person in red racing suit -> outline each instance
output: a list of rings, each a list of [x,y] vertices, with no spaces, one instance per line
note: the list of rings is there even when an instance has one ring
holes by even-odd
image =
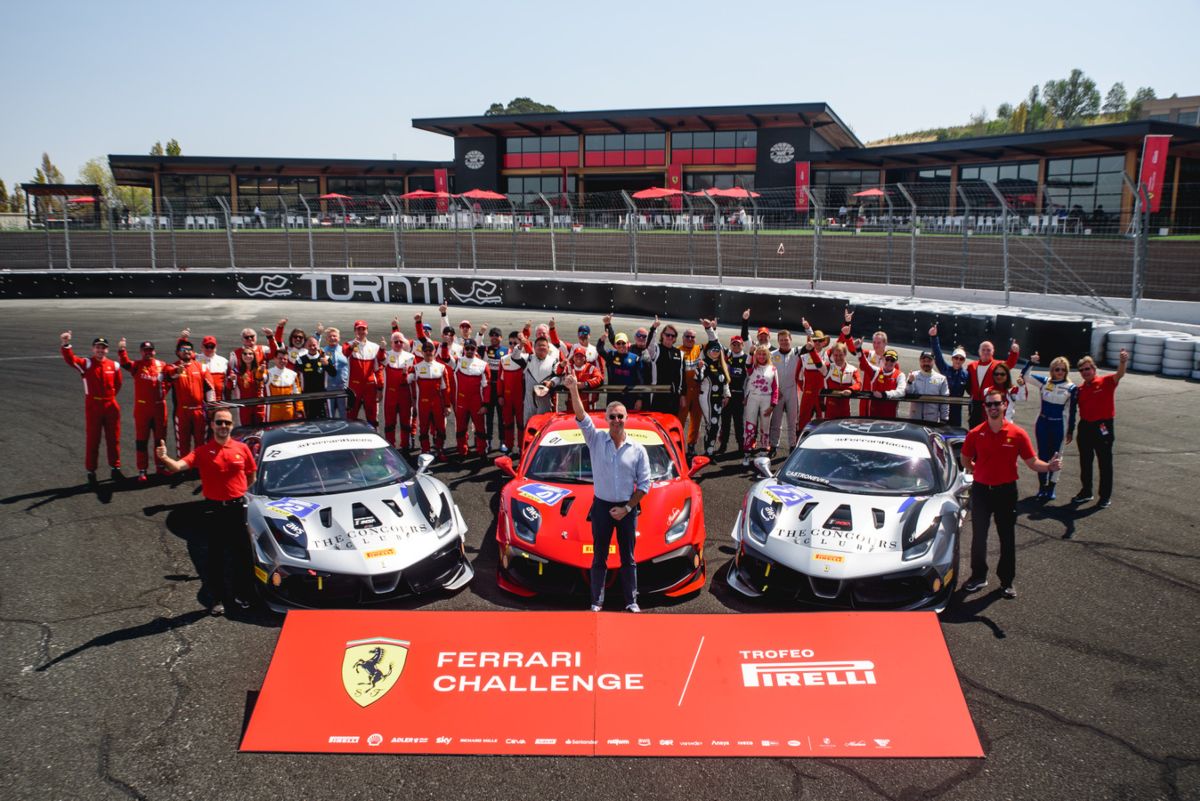
[[[501,357],[499,376],[499,400],[501,415],[501,453],[507,453],[511,450],[514,457],[518,456],[524,420],[523,409],[525,389],[524,384],[524,360],[518,332],[512,331],[509,335],[509,351]],[[514,431],[517,437],[514,446]]]
[[[488,445],[484,428],[483,407],[488,391],[488,363],[476,356],[477,342],[469,338],[462,342],[462,356],[456,360],[454,368],[455,403],[454,408],[457,445],[459,454],[465,456],[468,452],[467,430],[469,424],[474,426],[477,455],[486,455]]]
[[[123,378],[118,364],[107,358],[108,342],[104,337],[97,337],[93,342],[93,355],[88,358],[77,357],[72,350],[70,330],[60,334],[62,357],[67,364],[79,372],[83,380],[85,399],[86,440],[85,449],[85,467],[90,482],[95,483],[100,436],[103,430],[106,444],[107,456],[114,480],[121,480],[119,443],[120,437],[120,408],[116,397],[123,383]]]
[[[869,416],[889,419],[897,417],[898,404],[896,401],[904,397],[907,385],[907,375],[898,367],[898,353],[890,348],[885,351],[882,361],[877,367],[873,367],[865,354],[860,354],[860,369],[864,376],[863,390],[871,392],[874,397],[870,402]]]
[[[594,410],[597,393],[588,391],[601,386],[603,382],[603,376],[597,363],[588,360],[589,352],[586,346],[581,345],[567,346],[564,350],[570,349],[570,361],[561,361],[556,368],[558,375],[564,378],[569,372],[576,377],[581,399],[586,410],[590,412]]]
[[[416,386],[415,395],[419,441],[422,453],[429,453],[431,436],[439,458],[445,458],[443,449],[446,431],[445,418],[448,394],[447,367],[434,357],[435,349],[433,341],[425,340],[421,347],[423,360],[414,365],[408,380]]]
[[[134,411],[136,458],[139,482],[147,482],[148,456],[148,445],[152,433],[155,444],[167,438],[166,420],[167,416],[165,373],[166,363],[156,358],[156,351],[152,342],[145,341],[140,344],[141,360],[131,360],[128,355],[125,337],[118,341],[118,357],[121,367],[130,372],[134,383]],[[156,458],[156,474],[166,473],[165,464]]]
[[[393,447],[397,446],[396,433],[398,423],[400,429],[399,449],[407,450],[411,447],[413,406],[412,389],[409,383],[409,376],[414,364],[414,358],[402,333],[394,328],[390,336],[390,348],[385,350],[386,343],[382,340],[377,358],[383,367],[384,385],[384,437]]]
[[[181,339],[177,342],[176,351],[179,361],[164,368],[164,374],[170,380],[174,398],[174,419],[178,457],[182,458],[205,441],[207,426],[205,403],[215,399],[212,383],[207,368],[194,360],[194,347],[187,339]]]
[[[378,427],[378,394],[381,388],[380,367],[377,358],[380,346],[367,338],[368,330],[366,321],[358,320],[354,323],[355,339],[343,344],[343,351],[350,363],[348,386],[351,396],[347,412],[347,419],[357,419],[360,407],[364,410],[367,421],[373,427]]]

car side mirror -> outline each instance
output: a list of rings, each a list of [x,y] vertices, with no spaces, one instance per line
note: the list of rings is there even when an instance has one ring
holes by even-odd
[[[508,456],[501,456],[494,459],[494,464],[504,473],[512,477],[516,478],[516,472],[513,463],[512,458]]]
[[[753,466],[762,478],[769,478],[773,477],[770,459],[766,456],[758,456],[753,461]]]
[[[706,466],[711,463],[711,458],[703,455],[699,455],[694,457],[690,465],[688,475],[693,476]]]
[[[427,453],[421,453],[417,459],[417,473],[425,473],[434,460],[434,455]]]

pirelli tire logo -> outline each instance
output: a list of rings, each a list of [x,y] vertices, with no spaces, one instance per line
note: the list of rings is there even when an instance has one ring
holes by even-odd
[[[839,687],[877,685],[874,662],[869,660],[848,660],[808,661],[803,657],[812,657],[812,650],[768,652],[750,651],[741,652],[744,660],[751,654],[777,653],[803,655],[801,659],[772,659],[765,661],[743,661],[741,667],[743,686],[751,688],[802,687]]]

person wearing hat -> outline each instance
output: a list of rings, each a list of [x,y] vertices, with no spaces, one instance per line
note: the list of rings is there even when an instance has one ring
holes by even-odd
[[[95,484],[100,437],[103,432],[112,479],[119,482],[123,477],[120,472],[120,408],[117,397],[123,382],[120,366],[107,357],[109,345],[105,337],[97,337],[93,340],[91,357],[78,357],[72,350],[72,332],[66,331],[60,334],[60,352],[64,361],[81,375],[84,384],[86,437],[85,444],[85,466],[89,483]]]
[[[378,395],[382,387],[380,366],[378,361],[379,345],[368,338],[368,323],[362,319],[354,321],[355,339],[342,344],[342,351],[349,361],[349,371],[348,386],[351,394],[347,414],[348,419],[356,419],[361,408],[364,412],[368,423],[373,427],[378,427]]]
[[[970,388],[969,376],[965,367],[967,353],[961,346],[956,347],[951,355],[950,364],[946,363],[938,336],[938,327],[935,323],[929,330],[931,350],[937,370],[946,377],[949,397],[961,398],[965,396]],[[954,404],[949,407],[949,423],[954,426],[962,426],[962,405]]]
[[[487,330],[488,343],[483,346],[480,355],[488,363],[488,387],[483,410],[484,422],[484,434],[490,449],[493,442],[493,437],[501,434],[503,425],[501,403],[501,361],[508,352],[508,347],[503,344],[501,328],[493,326]]]
[[[230,365],[226,357],[220,355],[217,350],[218,344],[217,339],[211,335],[205,335],[202,340],[200,353],[195,356],[197,361],[208,369],[217,399],[229,398],[229,393],[226,388],[226,379],[230,369]]]
[[[682,421],[684,414],[684,364],[683,353],[678,347],[678,329],[671,323],[664,325],[656,340],[658,318],[648,331],[646,340],[641,340],[645,347],[640,355],[646,382],[655,385],[666,385],[670,389],[665,392],[655,392],[651,397],[649,407],[651,411],[679,416]]]
[[[706,343],[701,363],[700,400],[703,419],[706,425],[703,443],[705,453],[710,457],[715,454],[723,411],[731,396],[729,371],[725,361],[722,347],[718,339],[711,339]]]
[[[215,401],[215,394],[209,371],[194,358],[194,345],[186,338],[180,338],[176,344],[177,362],[165,366],[164,375],[169,381],[173,395],[174,423],[178,456],[182,458],[205,441],[208,428],[205,404]]]
[[[412,387],[409,382],[409,377],[415,358],[410,349],[411,345],[400,330],[396,319],[389,340],[381,340],[377,357],[383,368],[383,418],[384,436],[390,445],[397,447],[397,427],[399,427],[399,449],[407,451],[411,446],[413,405],[412,400]]]
[[[729,386],[731,395],[722,410],[722,415],[719,450],[723,452],[727,449],[731,433],[738,453],[744,452],[743,434],[744,430],[744,386],[749,370],[749,361],[750,355],[745,349],[744,336],[734,335],[730,341],[730,345],[724,356],[730,379]]]
[[[130,360],[126,346],[126,340],[123,336],[118,343],[118,359],[121,367],[129,372],[133,380],[136,460],[139,483],[148,481],[147,471],[149,459],[148,444],[152,434],[155,442],[167,439],[166,422],[167,418],[165,373],[166,363],[156,358],[155,345],[150,341],[143,341],[140,345],[140,360]],[[156,459],[156,473],[165,473],[165,464]]]
[[[643,358],[645,353],[649,346],[660,323],[657,314],[655,320],[649,328],[639,326],[632,337],[628,339],[628,352],[639,358]],[[609,343],[615,343],[616,334],[611,324],[613,314],[609,313],[602,318],[605,334]],[[646,372],[645,365],[641,371]]]
[[[932,351],[922,351],[919,357],[919,370],[910,372],[907,377],[906,395],[929,395],[949,397],[949,388],[947,378],[934,370],[934,360]],[[909,404],[912,408],[910,416],[914,419],[935,423],[946,423],[949,419],[949,404],[939,403],[917,402]]]
[[[582,346],[574,346],[568,358],[560,363],[558,368],[560,377],[559,384],[567,374],[574,375],[581,391],[594,390],[603,383],[603,376],[598,366],[587,360],[587,350]],[[590,412],[594,409],[597,393],[588,391],[586,395],[581,395],[586,410]]]
[[[505,454],[511,453],[514,458],[519,456],[524,418],[523,414],[525,393],[524,380],[525,355],[521,345],[520,332],[514,330],[508,334],[508,350],[500,359],[498,396],[501,414],[500,421],[500,451]]]
[[[456,435],[459,456],[468,455],[468,426],[473,426],[477,453],[480,457],[487,454],[488,442],[484,434],[483,406],[488,393],[488,363],[477,356],[477,342],[470,337],[462,341],[462,355],[454,362],[454,406]]]
[[[588,363],[599,366],[599,353],[595,346],[590,342],[590,326],[586,324],[580,324],[577,329],[577,342],[573,344],[562,342],[558,337],[554,318],[551,318],[549,325],[549,337],[551,345],[558,349],[561,357],[565,361],[571,360],[576,349],[582,349],[585,355],[585,359]]]
[[[898,365],[898,353],[893,349],[889,348],[884,351],[881,363],[878,367],[872,365],[866,354],[860,353],[860,368],[864,376],[863,390],[872,393],[873,398],[869,401],[867,416],[881,418],[896,418],[898,410],[898,400],[904,397],[908,379]]]
[[[609,350],[605,345],[605,337],[601,338],[598,344],[599,354],[604,365],[608,384],[614,386],[621,386],[628,389],[642,382],[642,366],[641,359],[630,351],[629,337],[623,332],[613,334],[613,349]],[[627,391],[621,394],[620,400],[630,411],[640,411],[642,407],[641,399],[635,401],[632,394]]]
[[[432,340],[424,339],[421,343],[422,360],[414,364],[408,378],[415,388],[414,396],[417,413],[418,438],[422,453],[430,453],[431,442],[438,458],[445,460],[444,445],[446,430],[445,420],[449,387],[447,366],[435,357],[435,346]]]
[[[802,347],[797,368],[801,386],[800,402],[797,423],[797,431],[801,433],[814,417],[822,418],[821,398],[820,394],[825,385],[825,364],[822,355],[830,343],[830,338],[822,331],[808,328],[807,321],[802,319],[807,335],[807,343]]]

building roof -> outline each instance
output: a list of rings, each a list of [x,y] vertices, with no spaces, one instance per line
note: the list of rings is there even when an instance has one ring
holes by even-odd
[[[206,174],[226,174],[314,176],[402,176],[420,173],[430,173],[435,169],[453,167],[452,161],[388,160],[310,158],[195,156],[108,155],[109,164],[115,180],[120,185],[151,185],[153,173],[160,172]]]
[[[606,111],[558,112],[488,116],[417,118],[411,121],[415,128],[454,137],[490,136],[505,137],[600,134],[634,132],[732,130],[801,126],[813,128],[834,147],[850,148],[863,146],[855,134],[825,103],[814,103],[610,110]]]
[[[84,196],[97,197],[103,194],[101,187],[95,184],[39,183],[20,183],[20,188],[30,196]]]

